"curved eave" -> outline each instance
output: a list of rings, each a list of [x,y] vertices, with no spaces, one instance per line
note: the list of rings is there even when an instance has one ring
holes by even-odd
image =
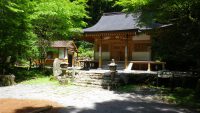
[[[84,31],[83,29],[83,33],[99,33],[112,32],[118,32],[131,31],[138,31],[140,29],[125,29],[121,30],[113,30],[99,31]]]

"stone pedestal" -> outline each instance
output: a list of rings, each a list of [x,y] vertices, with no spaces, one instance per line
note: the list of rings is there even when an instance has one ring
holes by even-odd
[[[111,82],[108,87],[109,90],[117,87],[119,83],[119,77],[117,77],[117,70],[116,72],[117,68],[117,63],[116,65],[114,59],[112,59],[112,62],[108,65],[110,70],[110,81],[111,79],[110,83]]]
[[[56,76],[56,77],[61,75],[62,73],[61,69],[60,68],[61,62],[62,61],[57,58],[55,58],[53,64],[53,75]]]

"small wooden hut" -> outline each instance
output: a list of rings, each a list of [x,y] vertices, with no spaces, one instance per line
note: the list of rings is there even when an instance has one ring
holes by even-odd
[[[68,62],[70,67],[71,66],[72,66],[74,62],[74,54],[77,53],[78,53],[77,47],[76,46],[74,42],[70,40],[66,41],[61,40],[59,41],[52,41],[49,48],[47,52],[47,58],[45,64],[48,65],[52,65],[55,58],[59,58],[59,59],[64,61],[64,60]]]

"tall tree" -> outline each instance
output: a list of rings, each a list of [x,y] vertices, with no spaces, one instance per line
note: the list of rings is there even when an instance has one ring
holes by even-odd
[[[122,7],[120,6],[114,6],[115,2],[119,0],[88,0],[87,5],[88,5],[87,10],[89,13],[89,17],[90,17],[92,18],[85,20],[88,22],[88,26],[91,26],[97,23],[98,19],[99,20],[103,13],[114,12],[118,12],[122,10]]]
[[[1,71],[2,73],[2,68],[5,67],[6,59],[9,57],[7,56],[11,56],[11,60],[14,60],[18,58],[23,58],[28,57],[33,55],[33,52],[37,51],[35,44],[36,42],[36,37],[32,31],[32,27],[30,23],[29,13],[31,12],[32,6],[31,2],[28,0],[1,0],[0,5],[1,9],[0,10],[0,21],[1,19],[0,28],[0,53],[0,57]]]
[[[85,9],[86,5],[86,1],[84,0],[75,0],[72,2],[68,0],[49,0],[41,1],[43,0],[38,0],[36,7],[34,9],[35,11],[32,16],[32,22],[34,27],[34,31],[39,39],[38,42],[41,48],[40,49],[41,52],[44,56],[46,53],[46,49],[48,46],[48,41],[56,40],[61,39],[68,39],[72,37],[72,36],[81,32],[81,28],[85,26],[86,26],[86,24],[83,20],[85,19],[83,18],[87,18],[87,13]]]
[[[35,8],[34,7],[35,11],[32,16],[34,29],[35,29],[35,32],[39,38],[42,38],[47,40],[50,39],[66,39],[70,37],[75,33],[79,32],[80,33],[82,27],[86,26],[86,23],[82,20],[87,17],[87,13],[85,9],[86,3],[86,1],[84,0],[76,0],[72,2],[71,2],[68,0],[49,0],[41,1],[39,0],[36,7]]]
[[[0,43],[0,72],[2,72],[2,68],[5,67],[7,57],[11,55],[11,59],[24,58],[29,58],[34,57],[38,55],[38,43],[43,40],[66,39],[70,37],[74,34],[80,33],[82,27],[87,24],[82,20],[88,15],[85,9],[86,4],[86,0],[76,0],[72,2],[68,0],[34,0],[36,1],[28,0],[1,0],[0,3]]]

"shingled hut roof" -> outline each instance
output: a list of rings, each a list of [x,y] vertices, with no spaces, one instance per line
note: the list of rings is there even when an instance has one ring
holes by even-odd
[[[65,47],[69,49],[75,49],[73,50],[77,51],[77,48],[73,41],[69,40],[67,41],[62,40],[58,41],[52,41],[51,43],[51,47],[58,47],[56,48],[60,47],[58,48]]]
[[[98,32],[113,31],[117,31],[134,30],[146,30],[151,29],[157,27],[164,27],[167,25],[158,24],[160,23],[154,23],[150,25],[146,26],[139,24],[140,13],[131,14],[127,14],[119,12],[116,12],[112,13],[104,13],[104,14],[100,19],[94,26],[87,28],[82,31],[85,33],[94,32]]]

